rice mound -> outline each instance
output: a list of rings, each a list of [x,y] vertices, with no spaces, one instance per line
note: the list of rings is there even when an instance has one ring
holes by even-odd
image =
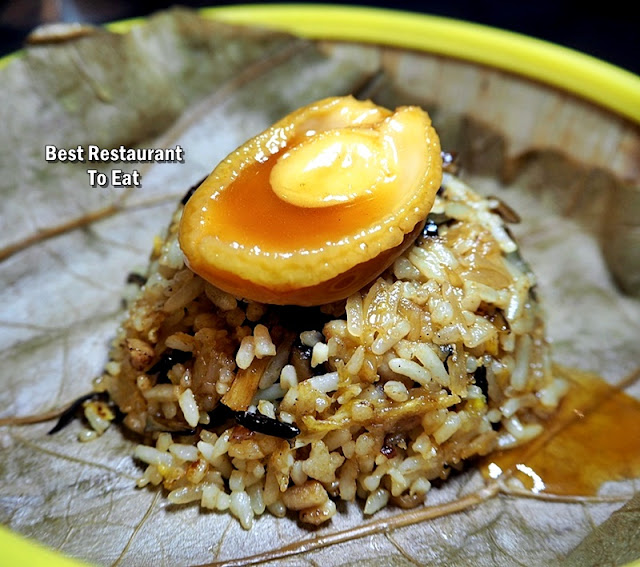
[[[96,382],[97,391],[106,391],[124,415],[124,425],[144,437],[134,456],[147,466],[137,485],[163,485],[172,503],[199,502],[204,509],[229,510],[246,529],[265,510],[280,518],[295,510],[301,522],[319,525],[336,514],[336,501],[364,500],[364,514],[372,514],[389,503],[408,508],[423,503],[434,479],[444,479],[467,459],[528,441],[538,435],[566,388],[552,373],[541,310],[534,291],[535,280],[498,213],[499,201],[482,198],[447,172],[421,238],[378,279],[344,301],[319,308],[278,307],[240,300],[210,285],[185,267],[176,234],[183,206],[178,207],[164,240],[157,241],[146,280],[116,337],[105,373]]]

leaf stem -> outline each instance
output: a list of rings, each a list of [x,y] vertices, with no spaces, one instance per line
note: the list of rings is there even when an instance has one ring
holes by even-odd
[[[106,207],[71,220],[69,222],[53,227],[41,229],[25,238],[0,249],[0,262],[21,251],[35,244],[85,226],[114,214],[121,208],[116,205],[111,205]]]
[[[52,420],[58,418],[75,406],[77,405],[79,400],[81,401],[89,397],[89,395],[94,395],[97,393],[93,392],[91,394],[82,396],[82,397],[59,407],[51,409],[47,411],[35,414],[23,416],[15,416],[0,418],[0,426],[30,425]]]
[[[278,559],[286,558],[332,545],[387,532],[443,516],[460,512],[476,506],[494,497],[499,493],[501,488],[499,483],[492,483],[483,488],[459,499],[436,506],[429,506],[400,514],[387,518],[382,518],[351,528],[301,540],[279,548],[251,556],[204,564],[197,567],[236,567],[260,564]]]
[[[0,426],[4,426],[27,425],[40,423],[60,417],[72,404],[67,404],[67,406],[52,409],[48,411],[36,414],[24,416],[15,416],[4,418],[0,418]]]
[[[537,500],[564,503],[605,503],[626,502],[633,496],[629,494],[623,495],[600,496],[596,495],[592,496],[588,495],[570,495],[556,494],[544,492],[539,492],[535,493],[525,489],[509,488],[503,485],[500,489],[500,494],[507,497],[518,498],[528,498]]]

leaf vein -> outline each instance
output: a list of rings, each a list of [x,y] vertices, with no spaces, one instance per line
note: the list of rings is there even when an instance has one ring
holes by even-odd
[[[160,497],[160,492],[156,492],[153,499],[145,513],[138,524],[135,527],[131,535],[117,559],[112,563],[112,567],[116,567],[122,560],[129,549],[131,545],[142,528],[150,516],[158,501]]]

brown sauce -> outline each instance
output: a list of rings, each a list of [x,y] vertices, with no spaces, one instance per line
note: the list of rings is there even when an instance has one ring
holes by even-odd
[[[520,447],[491,454],[483,463],[482,470],[486,477],[496,477],[496,465],[504,472],[508,471],[522,481],[527,489],[536,492],[565,496],[595,496],[603,482],[635,478],[640,477],[640,402],[592,374],[560,367],[555,370],[572,385],[556,414],[549,420],[542,435],[530,443]]]
[[[212,234],[224,234],[226,239],[246,244],[248,234],[253,243],[260,242],[263,249],[275,251],[290,250],[293,241],[299,249],[318,249],[330,241],[338,241],[341,237],[359,233],[363,227],[373,225],[397,207],[397,195],[391,190],[377,192],[375,196],[360,198],[350,203],[320,208],[299,207],[283,201],[272,190],[269,180],[270,173],[280,154],[274,154],[265,163],[256,162],[248,165],[228,187],[216,195],[217,206],[211,207],[205,220],[210,225]],[[250,233],[245,227],[251,227]]]

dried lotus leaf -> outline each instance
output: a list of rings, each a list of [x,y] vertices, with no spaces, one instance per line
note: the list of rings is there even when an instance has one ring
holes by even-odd
[[[464,177],[482,192],[499,195],[523,217],[514,229],[539,280],[539,292],[546,305],[557,356],[567,362],[601,372],[614,383],[638,366],[639,302],[622,294],[613,282],[599,242],[606,234],[635,235],[633,213],[638,173],[632,166],[640,148],[637,127],[607,112],[530,81],[447,58],[378,47],[307,42],[279,34],[241,30],[208,22],[183,9],[154,16],[148,25],[124,37],[102,34],[54,45],[35,45],[0,71],[9,103],[0,107],[0,147],[2,209],[0,299],[4,307],[0,329],[0,418],[41,412],[85,393],[105,362],[108,345],[121,314],[120,301],[126,274],[145,264],[154,234],[164,228],[183,193],[231,149],[292,109],[320,97],[357,91],[381,68],[383,80],[371,85],[371,96],[386,107],[417,103],[429,110],[446,148],[460,151]],[[141,469],[130,457],[135,444],[113,427],[94,443],[77,444],[78,423],[49,438],[50,423],[25,427],[0,426],[0,522],[10,529],[95,564],[207,564],[280,548],[313,535],[292,520],[263,517],[248,535],[233,519],[217,514],[201,514],[190,506],[166,506],[162,494],[133,488]],[[584,540],[575,553],[577,564],[604,564],[640,556],[637,539],[611,538],[612,534],[638,533],[638,518],[633,501],[616,513],[637,490],[631,482],[606,488],[604,498],[576,503],[496,497],[463,512],[317,549],[272,564],[315,563],[326,565],[378,565],[382,556],[390,564],[512,565],[558,563]],[[185,164],[146,167],[142,191],[115,195],[88,188],[85,164],[44,164],[43,144],[153,145],[183,143],[188,158]],[[557,162],[558,178],[583,185],[593,171],[603,171],[612,184],[602,190],[619,204],[611,227],[606,206],[590,215],[591,221],[566,217],[558,202],[564,202],[567,182],[542,187],[530,168],[541,168],[550,155]],[[471,470],[430,491],[430,503],[436,507],[484,485]],[[349,505],[318,535],[331,535],[362,524],[361,509]],[[640,266],[608,252],[619,279],[637,281]],[[630,237],[615,236],[603,245],[609,247]],[[379,514],[382,519],[404,512],[390,509]],[[603,132],[594,140],[586,132]]]

